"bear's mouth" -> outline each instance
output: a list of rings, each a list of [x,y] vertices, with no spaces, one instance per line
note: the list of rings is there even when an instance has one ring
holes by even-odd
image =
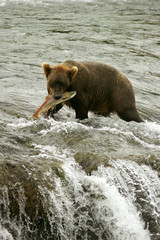
[[[61,90],[57,89],[55,90],[54,88],[53,93],[53,98],[56,100],[58,100],[63,97],[64,92]]]
[[[57,100],[58,100],[63,97],[61,96],[63,95],[59,96],[61,95],[57,96],[54,95],[54,99]]]
[[[52,95],[55,100],[57,100],[61,99],[61,98],[65,100],[65,99],[68,100],[71,98],[72,98],[78,93],[75,91],[67,92],[66,90],[63,94],[56,96],[58,95],[55,96],[54,94]]]

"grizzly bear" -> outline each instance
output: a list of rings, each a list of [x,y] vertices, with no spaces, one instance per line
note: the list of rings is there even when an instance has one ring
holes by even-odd
[[[109,116],[113,112],[117,113],[120,118],[126,121],[130,121],[143,122],[136,109],[134,92],[131,84],[129,80],[119,71],[113,67],[109,65],[101,63],[93,62],[78,62],[71,60],[69,60],[62,63],[52,67],[47,63],[43,63],[43,67],[44,73],[47,79],[47,84],[48,94],[52,94],[56,99],[61,98],[62,94],[66,91],[76,91],[77,93],[75,97],[65,102],[66,105],[73,108],[76,113],[76,118],[81,119],[88,118],[88,112],[90,111],[99,114],[103,116]],[[57,111],[63,106],[57,106]],[[52,110],[49,110],[48,114],[52,114]]]

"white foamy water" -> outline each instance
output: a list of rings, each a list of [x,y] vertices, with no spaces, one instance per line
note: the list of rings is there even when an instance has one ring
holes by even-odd
[[[14,240],[12,236],[7,230],[8,229],[3,228],[0,224],[0,239],[3,240]]]

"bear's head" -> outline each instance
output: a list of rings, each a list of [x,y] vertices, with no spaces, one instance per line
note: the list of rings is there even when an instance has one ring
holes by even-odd
[[[71,68],[62,64],[60,64],[56,66],[50,67],[51,66],[47,63],[43,63],[43,65],[42,65],[44,73],[47,79],[47,86],[48,94],[53,94],[54,98],[56,99],[61,98],[63,93],[70,87],[73,82],[76,75],[78,71],[78,69],[75,65]]]

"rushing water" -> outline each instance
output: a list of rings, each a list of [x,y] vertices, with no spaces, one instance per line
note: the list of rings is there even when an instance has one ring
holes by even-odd
[[[160,5],[159,0],[86,0],[80,1],[64,0],[0,0],[0,130],[0,240],[81,240],[160,240],[160,75]],[[79,61],[97,61],[109,64],[117,68],[125,74],[131,81],[135,91],[137,108],[145,123],[126,122],[113,115],[107,118],[90,114],[90,118],[82,121],[75,120],[75,112],[65,106],[53,119],[46,119],[42,118],[36,121],[29,119],[44,100],[47,94],[45,77],[43,76],[42,63],[46,61],[53,65],[68,59],[73,59]]]

